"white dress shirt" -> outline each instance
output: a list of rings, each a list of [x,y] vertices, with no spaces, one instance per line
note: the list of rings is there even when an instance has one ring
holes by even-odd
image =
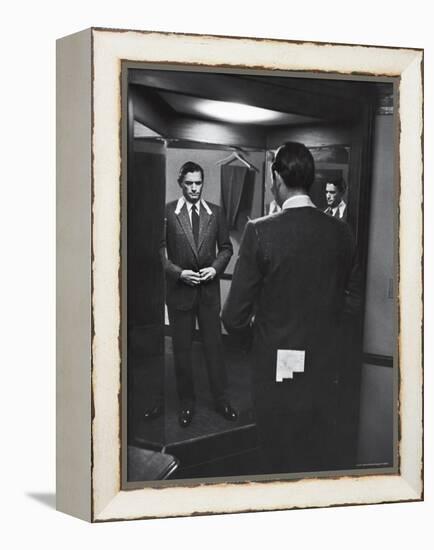
[[[206,202],[202,199],[194,203],[187,201],[184,196],[179,198],[175,211],[175,214],[178,215],[185,203],[187,206],[188,213],[189,215],[190,223],[192,223],[192,209],[195,204],[199,216],[200,214],[200,208],[203,207],[210,216],[212,212]]]
[[[340,220],[343,216],[346,208],[346,202],[342,200],[337,207],[328,207],[325,212],[334,217],[338,217]],[[336,216],[336,211],[338,211],[338,216]]]
[[[308,195],[296,195],[289,198],[284,202],[282,206],[282,210],[291,208],[310,207],[316,208],[316,207]]]
[[[200,213],[200,205],[201,207],[200,200],[195,203],[192,203],[188,201],[185,201],[186,203],[190,221],[191,225],[192,223],[192,209],[195,208],[198,215],[199,217]]]

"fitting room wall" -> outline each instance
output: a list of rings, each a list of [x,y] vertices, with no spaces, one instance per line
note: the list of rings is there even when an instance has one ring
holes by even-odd
[[[373,166],[371,200],[371,212],[367,274],[366,303],[364,334],[364,353],[376,354],[390,357],[393,356],[395,339],[393,286],[394,272],[394,219],[395,215],[394,156],[393,136],[394,132],[394,117],[390,115],[376,115],[375,120],[373,151]],[[395,368],[368,364],[364,364],[362,370],[359,443],[358,450],[358,459],[362,464],[392,462],[393,432],[393,392],[395,373]]]

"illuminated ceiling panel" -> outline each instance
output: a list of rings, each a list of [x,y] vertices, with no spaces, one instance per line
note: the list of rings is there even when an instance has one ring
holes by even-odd
[[[319,121],[316,118],[282,112],[258,107],[240,103],[236,103],[199,98],[182,94],[167,92],[160,92],[160,95],[177,113],[198,118],[213,120],[237,124],[260,124],[273,126],[280,125],[293,125],[306,124]]]

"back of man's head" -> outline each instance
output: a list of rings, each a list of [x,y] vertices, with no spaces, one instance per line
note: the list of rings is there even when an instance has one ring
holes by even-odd
[[[297,142],[285,142],[277,151],[272,167],[272,171],[278,173],[282,179],[286,187],[290,189],[301,189],[308,191],[313,183],[315,171],[314,161],[312,155],[306,146]]]

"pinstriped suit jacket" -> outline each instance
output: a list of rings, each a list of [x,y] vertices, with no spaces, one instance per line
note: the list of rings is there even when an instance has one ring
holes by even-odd
[[[160,249],[163,264],[166,276],[166,301],[168,306],[175,309],[186,310],[191,309],[198,299],[204,304],[220,304],[220,292],[219,277],[224,271],[233,253],[233,249],[230,239],[226,221],[221,208],[211,203],[206,203],[211,213],[209,214],[206,208],[201,208],[200,217],[198,245],[196,247],[186,204],[184,204],[179,213],[176,212],[177,200],[166,205],[165,233]],[[207,267],[213,267],[216,271],[216,276],[213,280],[195,287],[191,287],[180,281],[180,274],[185,269],[198,270]]]

